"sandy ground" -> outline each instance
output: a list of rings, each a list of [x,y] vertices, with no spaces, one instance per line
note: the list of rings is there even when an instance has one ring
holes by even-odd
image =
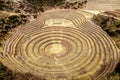
[[[101,10],[99,11],[104,10],[111,10],[120,9],[120,0],[88,0],[88,1],[87,5],[85,9],[90,10]]]

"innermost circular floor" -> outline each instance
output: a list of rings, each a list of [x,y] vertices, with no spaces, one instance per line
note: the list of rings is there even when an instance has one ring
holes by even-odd
[[[67,51],[66,52],[66,47],[63,45],[59,43],[54,43],[56,44],[51,44],[46,47],[45,50],[46,55],[54,57],[52,56],[60,56],[66,53]]]

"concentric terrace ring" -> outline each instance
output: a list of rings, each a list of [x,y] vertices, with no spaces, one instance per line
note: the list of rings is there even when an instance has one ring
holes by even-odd
[[[16,28],[14,34],[5,42],[3,47],[4,51],[0,58],[3,64],[13,71],[16,71],[24,73],[30,73],[34,75],[41,76],[47,79],[48,80],[77,80],[75,79],[86,80],[99,79],[113,71],[119,60],[119,55],[118,50],[115,44],[107,34],[98,26],[89,21],[79,12],[74,11],[70,10],[51,10],[53,11],[48,11],[42,14],[35,20],[21,27]]]

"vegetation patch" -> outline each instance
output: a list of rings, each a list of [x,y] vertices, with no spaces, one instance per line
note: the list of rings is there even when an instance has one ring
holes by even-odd
[[[114,16],[103,15],[99,14],[94,16],[93,15],[92,21],[98,25],[102,27],[101,28],[109,34],[115,41],[119,49],[120,47],[120,20],[113,17]]]
[[[1,11],[0,14],[0,45],[2,45],[2,41],[4,41],[6,36],[8,35],[8,32],[12,32],[12,31],[16,26],[24,24],[29,21],[28,20],[28,19],[26,15],[20,14],[10,13],[5,11]]]

